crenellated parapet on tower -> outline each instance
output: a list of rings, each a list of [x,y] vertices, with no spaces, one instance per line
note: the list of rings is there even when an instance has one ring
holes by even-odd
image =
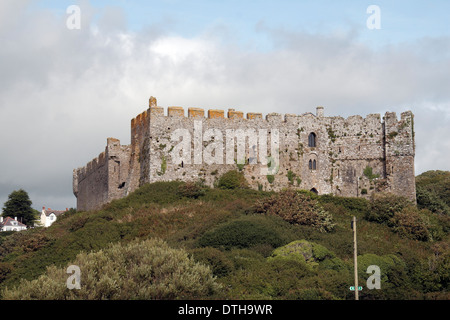
[[[387,112],[382,119],[379,114],[370,114],[364,118],[358,115],[345,118],[324,116],[324,107],[317,107],[315,114],[308,112],[301,115],[270,113],[263,117],[262,113],[244,113],[231,108],[227,111],[215,109],[188,108],[186,113],[185,108],[173,106],[165,109],[157,105],[156,98],[150,97],[148,109],[131,120],[131,145],[121,145],[118,139],[108,138],[106,150],[85,167],[74,170],[73,187],[79,210],[95,209],[108,202],[125,196],[145,183],[176,180],[189,181],[201,181],[210,186],[216,185],[219,177],[228,170],[240,170],[252,188],[266,190],[280,190],[287,187],[311,190],[320,194],[331,194],[354,197],[367,197],[376,192],[392,192],[415,200],[414,147],[414,129],[413,114],[409,111],[402,113],[399,121],[395,113]]]

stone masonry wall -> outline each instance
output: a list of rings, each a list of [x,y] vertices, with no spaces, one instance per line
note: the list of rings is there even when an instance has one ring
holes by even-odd
[[[75,169],[73,173],[73,189],[74,193],[77,198],[77,209],[81,211],[100,208],[104,204],[116,199],[124,197],[127,193],[126,182],[129,176],[130,162],[130,156],[131,150],[129,146],[121,146],[119,140],[112,138],[108,138],[105,150],[98,157],[93,160],[85,167]]]
[[[78,199],[79,210],[90,209],[126,195],[145,183],[171,180],[200,181],[214,187],[222,174],[230,170],[242,171],[252,188],[264,190],[280,190],[287,187],[310,190],[318,193],[354,197],[368,197],[375,192],[388,191],[415,200],[414,151],[413,115],[410,111],[402,113],[399,121],[395,113],[386,113],[382,120],[380,114],[370,114],[366,118],[356,115],[345,119],[341,117],[325,117],[323,107],[317,107],[316,114],[308,113],[300,115],[271,113],[263,117],[262,113],[247,113],[246,118],[242,112],[231,109],[227,111],[212,109],[206,111],[199,108],[188,108],[187,112],[181,107],[168,107],[166,115],[163,108],[158,106],[156,99],[151,97],[148,109],[131,121],[131,146],[121,146],[116,140],[113,151],[109,150],[97,164],[74,171],[74,192]],[[315,134],[315,146],[309,146],[310,134]],[[120,165],[111,163],[120,152]],[[267,165],[277,169],[271,172]],[[106,171],[104,161],[109,163]]]

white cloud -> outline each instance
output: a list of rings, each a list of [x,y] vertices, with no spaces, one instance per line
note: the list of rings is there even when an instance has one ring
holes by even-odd
[[[36,12],[21,24],[11,21],[0,24],[0,37],[5,45],[0,53],[0,145],[1,151],[0,201],[4,201],[13,188],[22,187],[33,195],[35,207],[46,206],[64,208],[76,205],[71,188],[72,169],[84,165],[104,149],[106,138],[111,136],[121,139],[123,144],[129,143],[129,120],[146,109],[149,96],[157,96],[160,106],[178,105],[186,107],[225,108],[233,107],[246,112],[260,112],[301,113],[315,110],[316,105],[324,105],[326,115],[349,116],[355,114],[383,113],[387,111],[401,112],[410,108],[416,115],[417,154],[416,163],[417,173],[431,169],[449,170],[450,145],[441,139],[450,135],[449,116],[450,56],[440,48],[449,48],[449,38],[425,39],[421,42],[397,45],[374,50],[358,42],[358,35],[352,31],[338,36],[286,32],[282,30],[262,30],[274,43],[273,50],[259,51],[245,48],[220,37],[228,33],[221,31],[217,38],[211,30],[195,38],[183,38],[177,35],[168,35],[157,29],[148,28],[138,33],[124,30],[124,15],[118,10],[109,10],[104,18],[93,24],[94,11],[90,6],[83,10],[82,30],[67,30],[64,19],[45,11]],[[24,6],[0,9],[4,17],[23,12]],[[423,44],[429,44],[432,50],[423,50]]]

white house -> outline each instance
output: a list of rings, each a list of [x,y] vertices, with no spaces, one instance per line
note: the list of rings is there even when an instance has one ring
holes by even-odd
[[[20,231],[28,229],[26,228],[28,227],[24,224],[18,221],[16,216],[14,219],[10,217],[5,217],[7,218],[0,217],[0,231]]]
[[[68,211],[67,207],[65,211],[52,210],[51,208],[47,208],[47,210],[44,206],[42,209],[42,212],[40,218],[40,225],[45,227],[49,227],[53,222],[55,222],[60,215]]]

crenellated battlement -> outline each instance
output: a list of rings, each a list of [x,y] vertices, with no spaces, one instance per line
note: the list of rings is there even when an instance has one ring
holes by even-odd
[[[165,108],[158,106],[156,98],[150,96],[148,108],[131,120],[131,145],[121,145],[118,139],[108,138],[105,150],[85,166],[74,170],[73,187],[80,211],[95,208],[114,199],[124,197],[144,183],[175,180],[201,180],[212,187],[220,175],[234,168],[238,160],[240,167],[251,187],[275,190],[290,187],[312,190],[321,194],[328,193],[345,196],[367,197],[377,191],[389,191],[415,199],[414,168],[414,117],[411,111],[402,112],[399,120],[395,112],[386,112],[383,117],[379,114],[369,114],[365,117],[353,115],[346,118],[339,116],[325,116],[325,107],[318,106],[315,113],[309,112],[294,114],[243,112],[233,108],[225,109],[172,106]],[[270,155],[276,162],[277,171],[271,179],[267,179],[267,153],[270,149]],[[375,179],[369,179],[363,172],[368,167],[372,168]],[[237,154],[228,157],[230,140],[234,144]],[[181,155],[186,158],[178,163],[173,160]],[[241,159],[237,159],[239,150],[245,152]],[[237,145],[242,140],[245,146]]]
[[[309,112],[301,114],[291,114],[269,113],[265,116],[261,113],[249,112],[244,115],[244,112],[236,110],[232,108],[226,111],[221,109],[207,109],[195,107],[188,107],[186,112],[184,107],[178,106],[170,106],[166,108],[157,105],[157,99],[151,96],[149,104],[149,108],[131,120],[131,126],[141,125],[153,117],[171,117],[205,119],[234,119],[259,120],[285,122],[301,121],[302,118],[322,120],[322,121],[327,119],[335,121],[337,123],[342,122],[345,127],[357,125],[363,126],[369,124],[382,124],[384,119],[393,120],[398,121],[394,112],[387,112],[382,119],[380,114],[368,114],[365,118],[359,115],[353,115],[346,118],[338,116],[324,117],[324,107],[320,106],[316,107],[316,114]],[[402,113],[401,121],[410,117],[412,113],[409,111]]]
[[[106,163],[106,159],[105,152],[101,152],[98,157],[95,158],[88,162],[85,166],[74,169],[74,174],[76,174],[78,178],[79,183],[80,182],[86,178],[88,176],[99,168],[105,165]]]

